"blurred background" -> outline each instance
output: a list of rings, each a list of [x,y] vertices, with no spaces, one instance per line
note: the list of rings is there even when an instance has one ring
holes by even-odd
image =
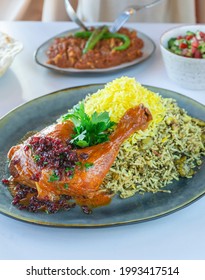
[[[141,10],[137,14],[132,16],[129,21],[148,22],[165,22],[188,23],[205,23],[205,0],[161,0],[159,4],[149,9]],[[65,21],[69,19],[65,11],[64,0],[0,0],[0,20],[7,20],[11,21],[15,20],[32,21]],[[131,5],[140,5],[154,1],[152,0],[70,0],[78,15],[83,21],[91,22],[104,21],[112,21],[127,7]]]

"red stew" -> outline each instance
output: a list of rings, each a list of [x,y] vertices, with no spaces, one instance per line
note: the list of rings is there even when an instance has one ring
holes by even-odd
[[[126,28],[121,28],[118,33],[128,36],[130,40],[130,44],[128,48],[124,50],[115,50],[115,47],[119,47],[123,42],[118,38],[109,38],[103,39],[98,42],[93,49],[85,53],[82,53],[88,39],[84,38],[78,38],[72,35],[66,37],[56,38],[53,43],[50,47],[47,52],[48,59],[47,63],[63,68],[91,69],[102,68],[107,68],[119,65],[123,63],[130,62],[142,56],[143,40],[137,36],[137,32],[134,30],[130,30]]]

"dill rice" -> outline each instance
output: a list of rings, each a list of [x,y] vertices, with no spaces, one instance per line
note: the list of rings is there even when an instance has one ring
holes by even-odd
[[[152,112],[153,119],[145,131],[139,131],[135,133],[122,144],[118,155],[109,172],[103,182],[102,187],[107,189],[115,194],[119,194],[121,198],[127,198],[137,193],[168,191],[162,188],[174,180],[179,180],[180,177],[191,178],[194,174],[197,166],[202,165],[202,158],[205,154],[205,123],[197,120],[187,115],[186,111],[177,106],[176,101],[170,98],[163,98],[158,94],[152,92],[142,86],[134,78],[122,77],[107,84],[104,88],[89,96],[85,100],[85,109],[87,113],[91,115],[94,111],[101,112],[107,111],[110,115],[111,120],[117,122],[128,109],[142,103]]]

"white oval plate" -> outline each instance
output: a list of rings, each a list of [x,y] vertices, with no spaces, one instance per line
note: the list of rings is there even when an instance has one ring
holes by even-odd
[[[138,31],[137,33],[138,37],[142,39],[144,42],[144,46],[142,49],[143,54],[142,57],[140,57],[132,61],[133,62],[124,63],[120,65],[112,67],[100,69],[87,69],[65,68],[61,68],[47,63],[48,58],[46,54],[46,52],[49,48],[53,42],[53,40],[57,37],[62,37],[71,35],[80,30],[79,28],[75,29],[74,29],[60,33],[43,43],[36,51],[34,57],[35,57],[35,61],[40,65],[47,68],[65,73],[100,73],[114,71],[120,70],[134,65],[144,61],[151,56],[154,52],[156,47],[154,43],[151,38],[150,38],[146,35],[145,34]]]

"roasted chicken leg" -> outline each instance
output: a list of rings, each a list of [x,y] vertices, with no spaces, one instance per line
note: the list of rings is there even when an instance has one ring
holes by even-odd
[[[138,130],[143,130],[147,128],[149,122],[152,118],[151,113],[142,104],[128,110],[120,120],[116,128],[109,138],[109,141],[93,146],[80,149],[73,149],[70,154],[66,154],[66,150],[72,135],[74,126],[71,121],[67,121],[60,124],[55,124],[48,127],[40,132],[29,138],[22,144],[12,147],[8,154],[10,161],[10,172],[13,177],[13,182],[19,183],[37,189],[38,194],[38,198],[43,200],[47,199],[53,201],[58,200],[59,196],[63,194],[71,196],[76,203],[82,206],[95,207],[105,205],[110,202],[112,195],[105,190],[100,188],[101,184],[109,170],[115,160],[121,145],[128,137]],[[42,149],[49,160],[53,156],[51,148],[56,147],[57,151],[62,151],[62,155],[58,152],[62,159],[63,151],[66,155],[66,162],[61,159],[56,163],[54,155],[54,161],[46,162],[43,166],[38,164],[39,158],[35,159],[35,149]],[[72,161],[72,165],[68,169],[68,157]],[[45,151],[43,145],[48,145],[45,147],[51,147]],[[61,167],[59,168],[59,162],[61,162]],[[65,166],[62,170],[62,165]]]

